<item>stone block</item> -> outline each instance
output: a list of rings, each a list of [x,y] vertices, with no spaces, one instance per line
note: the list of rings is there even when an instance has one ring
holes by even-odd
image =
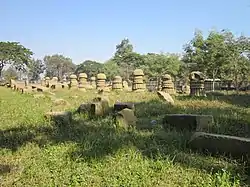
[[[126,108],[120,111],[115,114],[115,119],[117,126],[125,128],[128,128],[130,126],[135,126],[136,124],[137,119],[135,115],[133,110]]]
[[[77,113],[89,113],[91,109],[91,103],[82,103],[79,107],[78,106]]]
[[[163,125],[164,129],[174,128],[179,131],[205,131],[209,132],[210,129],[214,123],[213,116],[211,115],[202,115],[184,114],[167,114],[163,119]]]
[[[159,91],[157,91],[157,94],[160,99],[168,103],[169,104],[174,105],[174,101],[170,94],[165,92]]]
[[[250,154],[250,139],[248,138],[239,137],[226,135],[214,134],[202,132],[195,132],[191,138],[188,144],[188,146],[192,149],[194,149],[202,151],[207,151],[213,154],[217,154],[218,153],[223,154],[230,155],[234,157],[241,158],[242,156],[246,156]]]
[[[90,110],[90,114],[93,116],[102,116],[106,115],[109,111],[109,99],[105,97],[96,97],[95,99],[94,97],[92,104],[91,102]]]
[[[126,108],[133,110],[135,110],[135,106],[134,103],[115,103],[114,106],[114,111],[117,112],[118,112]]]

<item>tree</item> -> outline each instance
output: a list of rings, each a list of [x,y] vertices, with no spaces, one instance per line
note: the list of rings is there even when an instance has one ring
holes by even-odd
[[[10,66],[7,70],[3,70],[3,74],[2,72],[4,78],[6,81],[10,81],[12,79],[16,80],[18,78],[18,74],[16,70],[13,66]]]
[[[225,38],[223,34],[216,31],[211,31],[206,39],[205,39],[200,31],[196,31],[195,36],[188,45],[186,45],[184,50],[185,52],[184,59],[183,57],[184,62],[189,63],[195,63],[197,67],[197,70],[201,71],[207,75],[208,76],[212,77],[213,81],[213,90],[214,92],[214,87],[215,79],[221,75],[221,70],[226,63],[226,59],[227,47],[225,43]]]
[[[36,81],[39,79],[40,74],[44,73],[45,69],[46,69],[45,64],[41,61],[43,60],[35,59],[31,59],[33,60],[29,63],[28,68],[28,75],[31,80]]]
[[[225,78],[233,81],[237,91],[239,90],[243,83],[244,82],[248,81],[248,77],[250,74],[250,57],[249,53],[250,49],[250,39],[244,36],[236,37],[230,32],[228,31],[224,31],[223,33],[225,37],[225,42],[227,47],[227,51],[226,55],[227,59],[227,65],[223,67],[224,75]]]
[[[82,63],[78,65],[77,66],[76,71],[75,69],[75,74],[78,74],[83,72],[87,74],[89,76],[87,77],[95,76],[99,73],[103,71],[103,64],[100,63],[95,61],[89,60],[87,60]]]
[[[0,78],[3,68],[7,65],[5,64],[10,64],[18,69],[24,69],[25,66],[23,65],[28,65],[31,59],[31,57],[33,54],[33,53],[30,49],[26,48],[18,42],[0,42]]]
[[[60,81],[61,80],[65,74],[69,74],[75,70],[75,65],[70,58],[66,57],[65,57],[62,55],[57,54],[50,56],[46,56],[45,55],[44,60],[46,67],[46,76],[51,77],[58,77]]]
[[[127,55],[128,54],[133,52],[133,46],[134,45],[130,44],[130,42],[128,38],[126,38],[122,40],[120,44],[116,45],[116,51],[114,57],[114,62],[115,60],[117,64],[120,65],[122,62],[121,58]]]
[[[120,70],[118,65],[117,65],[113,59],[111,59],[107,61],[103,64],[103,68],[102,69],[105,74],[107,78],[107,80],[112,80],[114,77],[115,76],[120,74]]]
[[[172,76],[176,76],[178,73],[180,68],[181,62],[179,56],[176,54],[166,53],[168,54],[161,54],[149,53],[146,55],[144,55],[144,60],[145,58],[144,64],[142,69],[144,69],[146,75],[153,77],[159,76],[163,74],[171,74]]]

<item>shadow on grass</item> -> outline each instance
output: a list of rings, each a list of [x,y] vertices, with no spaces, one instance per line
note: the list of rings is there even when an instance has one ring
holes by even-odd
[[[207,95],[207,97],[197,98],[195,99],[202,100],[200,99],[207,101],[214,101],[214,100],[226,102],[226,103],[241,107],[247,108],[250,107],[250,93],[248,92],[242,93],[238,95],[236,94],[229,94],[222,92],[209,92],[205,95]],[[195,98],[188,96],[178,96],[179,101],[180,100],[185,100],[187,101]]]
[[[219,157],[220,162],[212,157],[193,152],[186,146],[191,134],[187,132],[183,133],[179,133],[175,131],[164,131],[161,126],[161,120],[164,115],[170,113],[179,113],[208,114],[215,113],[216,126],[211,130],[216,133],[227,133],[225,134],[248,136],[249,130],[245,128],[248,127],[249,121],[242,121],[239,127],[235,124],[239,124],[238,119],[233,118],[231,110],[223,111],[223,109],[213,108],[200,109],[186,108],[179,106],[169,106],[158,100],[153,100],[148,102],[138,103],[136,106],[136,115],[139,119],[137,129],[131,129],[127,131],[115,128],[113,121],[111,116],[98,119],[89,119],[82,115],[75,115],[72,123],[68,124],[64,124],[56,123],[52,121],[50,125],[38,125],[35,127],[25,127],[20,124],[21,128],[16,128],[0,131],[0,148],[10,149],[16,151],[22,146],[29,142],[32,142],[42,146],[57,144],[64,142],[73,142],[77,144],[77,149],[68,153],[72,160],[83,160],[89,162],[98,159],[103,159],[107,156],[113,155],[122,148],[133,147],[144,156],[151,159],[169,159],[176,163],[188,168],[192,167],[204,170],[209,173],[225,169],[230,171],[234,174],[238,173],[243,174],[245,167],[243,163]],[[152,124],[152,119],[157,122]],[[241,132],[235,132],[236,129]]]

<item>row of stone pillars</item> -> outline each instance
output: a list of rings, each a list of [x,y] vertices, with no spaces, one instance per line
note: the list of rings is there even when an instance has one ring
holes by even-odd
[[[91,77],[90,80],[90,84],[88,84],[87,78],[88,78],[86,73],[80,73],[77,81],[77,76],[73,74],[71,75],[70,76],[70,81],[69,88],[78,88],[81,90],[85,90],[88,86],[88,85],[92,87],[101,90],[99,89],[104,89],[106,86],[106,75],[102,73],[98,73],[96,77]],[[191,73],[189,77],[190,81],[190,95],[193,96],[205,96],[204,83],[204,75],[200,72],[196,71]],[[135,69],[133,73],[132,91],[140,92],[146,90],[146,85],[144,81],[144,74],[143,70],[139,69]],[[169,93],[170,94],[175,94],[174,84],[172,80],[172,77],[168,74],[164,74],[158,82],[158,90]],[[112,82],[112,89],[118,91],[123,89],[124,88],[128,88],[128,84],[126,81],[122,81],[122,78],[119,76],[115,76]],[[45,84],[48,85],[55,85],[58,81],[58,77],[53,77],[50,81],[50,77],[46,77],[45,80]]]

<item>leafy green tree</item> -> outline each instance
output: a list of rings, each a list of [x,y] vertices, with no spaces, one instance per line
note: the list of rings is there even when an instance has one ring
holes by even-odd
[[[121,63],[123,63],[122,58],[123,57],[127,55],[128,54],[133,52],[133,46],[130,42],[128,38],[126,38],[122,40],[120,44],[116,45],[116,51],[114,57],[114,61],[116,61],[116,62],[120,67]]]
[[[43,60],[35,59],[31,59],[33,60],[29,63],[28,68],[28,75],[31,80],[36,81],[39,79],[40,75],[40,74],[44,73],[45,69],[46,69],[45,64],[41,61]]]
[[[6,81],[10,81],[11,79],[15,79],[14,80],[18,79],[18,74],[16,70],[13,66],[10,66],[7,70],[3,70],[3,74],[2,72],[4,78]]]
[[[226,64],[226,59],[227,47],[225,42],[225,38],[223,34],[216,31],[211,31],[206,39],[205,39],[200,31],[196,31],[194,37],[188,45],[186,45],[184,50],[185,52],[184,59],[183,57],[184,62],[189,63],[195,63],[197,68],[197,70],[201,71],[213,79],[213,89],[214,91],[214,87],[215,79],[221,75],[221,70]]]
[[[236,37],[230,32],[228,31],[223,32],[223,33],[225,37],[225,42],[227,47],[227,51],[226,55],[227,59],[227,64],[223,68],[223,74],[226,79],[233,80],[233,82],[237,90],[241,87],[243,83],[248,81],[248,77],[250,74],[250,60],[249,56],[250,46],[250,40],[249,38],[244,36]]]
[[[26,64],[27,66],[31,59],[31,57],[33,54],[33,52],[29,49],[25,47],[18,42],[0,42],[0,78],[3,68],[8,64],[10,64],[14,67],[20,70],[26,69],[25,68],[25,66]]]
[[[142,69],[144,69],[146,75],[147,75],[150,77],[157,77],[167,73],[168,74],[172,74],[170,75],[175,76],[178,74],[181,64],[180,57],[176,54],[171,54],[169,53],[165,54],[161,53],[163,54],[148,53],[147,55],[144,55],[144,60],[145,58],[144,64]]]
[[[111,59],[107,61],[103,64],[103,68],[102,69],[105,74],[107,78],[107,80],[111,80],[115,77],[113,76],[120,75],[121,72],[120,71],[119,67],[113,59]]]
[[[87,74],[89,76],[87,77],[95,76],[100,72],[104,71],[103,70],[103,64],[100,63],[95,61],[89,60],[87,60],[82,63],[78,65],[77,66],[75,72],[75,74],[78,74],[83,72]]]
[[[46,67],[46,76],[51,77],[58,77],[60,81],[63,77],[65,75],[71,74],[69,73],[74,72],[76,65],[71,61],[73,60],[67,57],[65,57],[62,55],[57,54],[50,56],[46,56],[45,55],[44,60]]]

